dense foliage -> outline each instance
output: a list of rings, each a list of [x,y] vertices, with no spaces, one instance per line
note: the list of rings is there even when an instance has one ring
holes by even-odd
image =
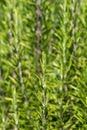
[[[87,66],[87,0],[0,0],[0,130],[87,130]]]

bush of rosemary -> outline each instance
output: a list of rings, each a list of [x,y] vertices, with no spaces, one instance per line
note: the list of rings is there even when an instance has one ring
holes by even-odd
[[[0,130],[87,130],[87,0],[49,0],[0,0]]]

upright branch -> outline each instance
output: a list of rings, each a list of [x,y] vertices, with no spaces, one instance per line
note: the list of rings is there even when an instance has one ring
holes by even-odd
[[[79,19],[81,11],[80,9],[81,1],[82,0],[79,0],[77,4],[77,11],[76,9],[77,14],[76,23],[75,32],[80,32],[79,31],[80,29],[79,26]],[[76,38],[76,48],[78,48],[78,43],[79,43],[77,39],[77,36],[78,36],[77,33],[75,34],[77,35]],[[79,56],[75,55],[76,59],[76,62],[78,62],[78,57]],[[78,69],[79,69],[78,63],[77,65]],[[82,39],[83,39],[83,38],[82,37]],[[83,43],[84,43],[84,42],[83,41]]]
[[[68,91],[68,89],[66,83],[66,79],[67,75],[66,70],[66,32],[67,34],[66,29],[66,21],[67,23],[66,18],[66,4],[67,6],[66,0],[64,0],[64,6],[63,13],[64,11],[63,16],[63,24],[64,22],[63,33],[64,37],[63,38],[63,47],[62,45],[63,51],[63,75],[64,83],[64,87],[66,94]]]
[[[46,105],[47,101],[46,96],[46,92],[47,90],[45,78],[46,68],[46,56],[44,52],[42,54],[42,60],[41,64],[42,72],[42,90],[43,88],[42,95],[43,95],[42,100],[43,98],[42,105],[42,120],[43,130],[46,130],[46,125],[47,125],[46,121],[47,123],[46,118]]]
[[[40,61],[39,61],[41,54],[41,50],[40,49],[42,48],[40,48],[41,34],[41,9],[40,11],[41,0],[36,0],[36,7],[37,5],[36,13],[36,17],[37,21],[35,22],[37,22],[36,35],[36,41],[37,45],[36,46],[37,60],[37,70],[39,74],[40,71]]]
[[[21,24],[18,23],[20,23],[20,19],[22,19],[22,15],[17,12],[19,11],[16,11],[15,7],[14,9],[14,16],[15,30],[15,38],[14,36],[16,48],[16,53],[18,60],[18,67],[17,65],[18,69],[18,73],[20,81],[20,85],[21,87],[20,88],[22,92],[23,100],[24,98],[23,102],[26,106],[27,108],[26,113],[28,113],[24,116],[26,116],[26,120],[27,118],[28,120],[30,115],[29,114],[30,112],[28,106],[29,106],[29,102],[27,96],[27,92],[23,77],[22,62],[20,61],[22,61],[20,57],[20,53],[19,46],[21,49],[20,42],[21,38],[22,34],[21,35],[22,30],[21,30],[23,25],[21,20]],[[24,11],[21,9],[23,9],[21,3],[20,4],[19,8],[20,12]]]
[[[26,89],[24,83],[23,77],[22,66],[19,53],[19,26],[18,28],[19,24],[17,23],[19,23],[18,19],[19,21],[18,16],[18,14],[16,10],[14,8],[14,16],[15,30],[15,40],[16,48],[16,52],[18,59],[18,65],[19,75],[20,81],[22,92],[25,102],[26,103],[28,104],[26,93]],[[20,27],[20,29],[21,29],[21,28]]]
[[[16,86],[14,85],[12,85],[13,98],[13,102],[14,116],[15,126],[14,130],[18,130],[18,121],[17,108],[17,99],[16,90]],[[12,29],[12,25],[11,21],[12,23],[12,18],[10,12],[8,15],[8,20],[9,28],[8,32],[9,30],[9,40],[10,44],[9,42],[11,48],[10,55],[11,53],[11,57],[12,59],[14,55],[13,52],[13,42]],[[12,78],[15,79],[16,78],[15,71],[13,68],[12,73]]]
[[[81,11],[80,9],[81,1],[82,0],[79,0],[78,4],[77,2],[77,16],[76,29],[75,28],[76,32],[79,31],[79,27],[78,22]]]
[[[43,130],[46,130],[46,124],[47,126],[46,119],[46,87],[45,89],[46,85],[43,77],[43,85],[44,89],[43,94],[43,111],[42,109],[43,115],[42,114],[43,118],[43,122],[42,120],[43,126]]]
[[[62,53],[61,57],[62,57],[61,63],[61,67],[60,71],[61,69],[60,78],[61,78],[60,81],[61,79],[60,86],[60,97],[61,95],[59,103],[60,109],[60,130],[63,130],[63,106],[62,108],[63,102],[63,95],[64,91],[63,91],[64,89],[67,95],[68,89],[66,83],[66,79],[67,75],[66,70],[66,21],[67,23],[66,18],[66,0],[64,0],[63,9],[63,19],[62,32],[63,36],[62,45],[62,51],[61,55]]]
[[[40,7],[41,1],[39,0],[37,0],[36,5],[37,3],[36,15],[37,13],[37,27],[36,32],[37,40],[37,44],[40,44],[41,31],[41,12]]]
[[[48,49],[49,53],[48,51],[49,57],[52,52],[53,48],[53,46],[52,48],[54,41],[55,41],[53,37],[54,33],[55,26],[54,26],[55,14],[54,16],[55,12],[54,13],[55,10],[53,8],[52,6],[50,9],[50,19],[52,23],[52,28],[50,30],[50,39],[49,44],[50,42],[49,47],[49,51]],[[55,1],[50,1],[50,6],[54,5],[55,3]]]
[[[76,52],[77,46],[75,36],[75,0],[72,0],[72,37],[73,49],[74,57],[76,61]]]

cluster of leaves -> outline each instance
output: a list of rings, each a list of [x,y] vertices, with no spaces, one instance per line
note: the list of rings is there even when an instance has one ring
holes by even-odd
[[[86,130],[87,128],[87,79],[87,20],[87,0],[50,0],[49,1],[43,0],[0,0],[0,64],[0,129],[3,130],[70,130]]]

